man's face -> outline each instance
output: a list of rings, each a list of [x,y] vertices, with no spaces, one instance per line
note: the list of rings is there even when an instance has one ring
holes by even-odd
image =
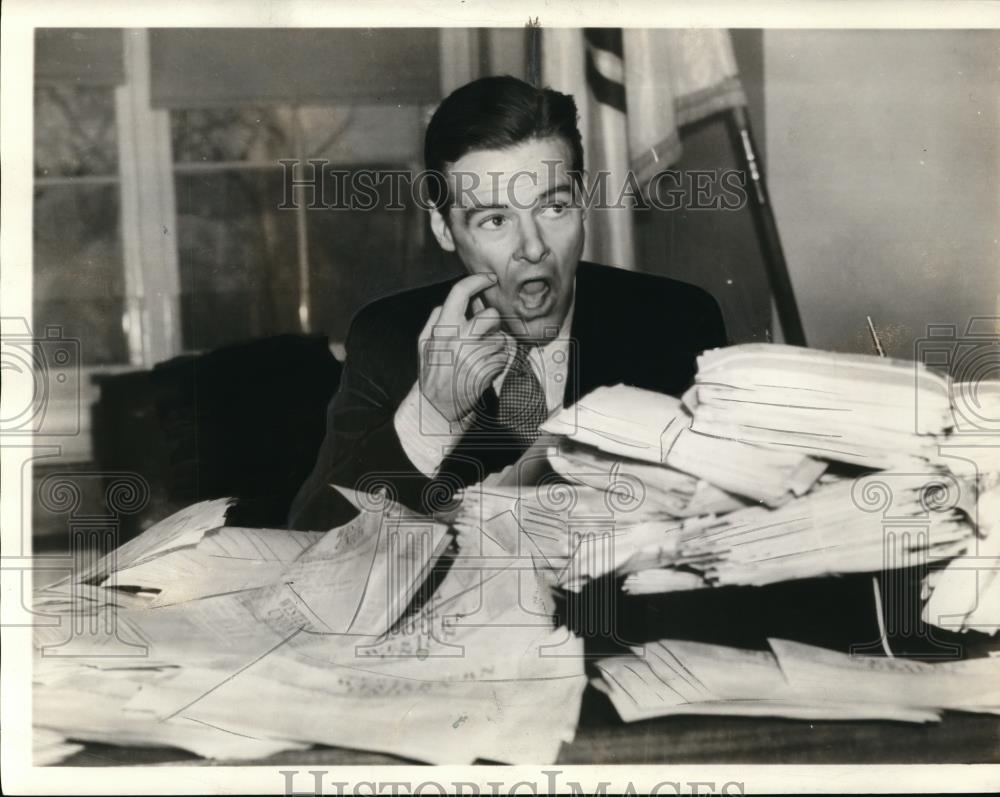
[[[498,283],[481,294],[487,304],[499,310],[506,331],[517,337],[542,341],[556,335],[572,303],[575,274],[584,244],[584,212],[574,200],[570,147],[560,136],[526,141],[508,149],[471,151],[449,167],[448,175],[452,200],[447,221],[436,211],[432,211],[432,228],[443,249],[456,251],[469,273],[495,273]]]

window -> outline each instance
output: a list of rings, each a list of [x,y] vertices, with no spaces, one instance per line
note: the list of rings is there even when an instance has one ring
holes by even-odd
[[[170,116],[177,215],[183,349],[204,350],[240,340],[285,332],[316,331],[327,334],[335,345],[343,342],[351,316],[367,301],[403,286],[441,276],[441,263],[418,256],[426,245],[425,219],[412,202],[403,209],[389,209],[391,185],[381,185],[381,202],[371,210],[349,210],[351,197],[343,192],[356,170],[418,170],[423,106],[401,104],[394,107],[357,105],[337,106],[276,105],[172,110]],[[291,180],[318,178],[323,171],[323,200],[338,209],[309,208],[310,190],[292,187]],[[280,208],[292,196],[295,208]],[[299,162],[296,167],[281,165],[282,160]],[[324,162],[315,171],[309,160]]]
[[[124,326],[125,294],[118,167],[118,138],[113,88],[80,86],[67,83],[38,86],[35,90],[34,291],[35,328],[44,329],[48,324],[61,326],[65,335],[80,341],[82,365],[124,364],[130,360]]]
[[[386,30],[359,38],[351,31],[290,31],[264,36],[253,31],[40,29],[36,35],[34,272],[35,328],[56,325],[81,342],[84,429],[63,447],[63,460],[89,460],[88,407],[98,396],[95,376],[120,370],[147,369],[174,356],[279,333],[314,332],[326,334],[339,355],[353,314],[365,303],[393,291],[451,276],[457,267],[432,241],[423,211],[407,200],[404,210],[389,208],[389,183],[379,186],[380,202],[371,210],[309,209],[302,188],[297,209],[280,210],[290,176],[280,160],[324,160],[327,168],[347,175],[361,170],[420,170],[423,126],[444,84],[464,82],[472,62],[450,63],[470,34]],[[381,79],[379,86],[356,78],[330,83],[326,60],[333,59],[342,78],[350,70]],[[337,197],[345,182],[328,173],[323,177],[326,197]],[[296,82],[262,67],[272,63],[302,78]],[[285,58],[291,48],[298,60]]]
[[[344,189],[357,169],[395,170],[419,168],[423,106],[305,106],[273,105],[258,107],[171,110],[171,133],[177,214],[183,347],[188,350],[203,350],[244,339],[283,332],[316,331],[327,333],[334,344],[343,342],[351,316],[367,301],[407,284],[435,277],[435,269],[412,266],[426,242],[425,220],[413,202],[400,210],[388,209],[390,185],[382,185],[380,205],[370,210],[352,210]],[[308,189],[292,189],[291,180],[311,179],[314,172],[307,160],[323,161],[324,200],[338,209],[308,208],[311,198]],[[294,197],[294,208],[280,209],[286,198]],[[283,166],[281,160],[298,161],[297,167]]]

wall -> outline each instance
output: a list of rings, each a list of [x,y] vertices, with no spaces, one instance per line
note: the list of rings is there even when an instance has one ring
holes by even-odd
[[[764,55],[767,171],[780,230],[810,345],[845,351],[871,351],[864,315],[872,314],[888,354],[907,358],[929,322],[965,325],[972,315],[1000,315],[1000,56],[1000,33],[993,31],[813,31],[771,30],[764,32]]]
[[[723,313],[730,342],[738,343],[770,340],[771,314],[770,294],[763,257],[751,210],[745,207],[736,211],[684,209],[669,211],[651,209],[636,213],[637,248],[642,269],[699,285],[709,291],[718,301]],[[672,168],[682,171],[738,169],[737,147],[722,113],[682,129],[683,156]],[[765,133],[762,32],[758,29],[732,30],[734,51],[748,100],[748,109],[756,137],[762,141]]]

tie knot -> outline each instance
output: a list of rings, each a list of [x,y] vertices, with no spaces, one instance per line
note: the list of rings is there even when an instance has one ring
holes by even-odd
[[[523,370],[528,362],[528,357],[531,349],[531,345],[522,341],[518,341],[513,361],[510,367],[515,370]]]
[[[535,442],[539,435],[538,427],[546,418],[548,414],[544,392],[538,377],[528,358],[532,345],[517,340],[517,346],[513,360],[500,390],[497,417],[498,422],[512,432],[522,446],[526,447]]]

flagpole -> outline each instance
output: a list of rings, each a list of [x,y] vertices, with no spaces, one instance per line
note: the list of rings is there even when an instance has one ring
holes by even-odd
[[[525,78],[528,83],[537,88],[541,88],[541,31],[537,17],[533,20],[529,19],[525,29],[525,45],[526,61]]]
[[[757,155],[750,120],[743,105],[736,105],[726,115],[740,143],[736,148],[744,169],[753,185],[753,190],[750,195],[771,289],[775,303],[784,341],[792,345],[806,346],[806,339],[767,187],[760,160]]]

